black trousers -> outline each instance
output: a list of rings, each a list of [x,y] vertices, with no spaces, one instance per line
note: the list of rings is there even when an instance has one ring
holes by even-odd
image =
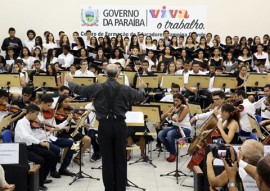
[[[127,173],[126,148],[127,138],[127,128],[124,119],[119,119],[109,118],[105,119],[99,120],[99,124],[98,133],[101,152],[102,158],[102,170],[103,182],[105,187],[105,191],[126,191]]]
[[[53,152],[49,151],[47,147],[44,147],[40,145],[32,145],[27,147],[28,149],[28,160],[41,165],[40,171],[39,182],[40,186],[43,186],[47,176],[52,167],[57,163],[56,156]]]

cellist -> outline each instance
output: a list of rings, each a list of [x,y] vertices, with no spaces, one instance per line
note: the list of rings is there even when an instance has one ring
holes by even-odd
[[[225,98],[226,97],[224,92],[222,91],[216,91],[212,92],[212,99],[214,103],[213,104],[213,108],[208,112],[200,114],[198,114],[191,119],[190,122],[191,124],[197,121],[198,120],[205,120],[209,118],[213,113],[219,118],[220,113],[220,109],[223,104],[224,104]]]

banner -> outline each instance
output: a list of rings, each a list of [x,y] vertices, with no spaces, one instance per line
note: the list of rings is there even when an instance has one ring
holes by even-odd
[[[164,5],[158,6],[137,6],[139,7],[134,6],[130,7],[126,6],[119,6],[101,5],[103,6],[95,5],[85,5],[81,6],[80,33],[81,36],[85,36],[86,30],[91,30],[93,36],[103,36],[107,35],[110,37],[116,36],[119,32],[124,36],[130,36],[133,34],[139,35],[137,34],[143,33],[157,39],[163,36],[163,31],[168,30],[171,36],[173,35],[177,36],[181,35],[188,36],[192,32],[197,32],[199,36],[205,35],[206,27],[206,6],[168,6]]]

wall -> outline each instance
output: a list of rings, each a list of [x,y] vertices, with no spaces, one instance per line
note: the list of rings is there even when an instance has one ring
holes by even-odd
[[[79,31],[80,27],[80,7],[85,4],[98,3],[109,8],[111,4],[115,5],[119,4],[124,5],[134,5],[143,4],[140,6],[147,5],[159,5],[186,6],[203,5],[207,7],[207,14],[206,31],[210,31],[214,34],[220,34],[224,39],[227,34],[233,36],[235,35],[251,37],[258,35],[262,37],[264,34],[269,32],[269,26],[266,24],[270,23],[270,17],[267,17],[268,9],[270,6],[270,1],[264,0],[258,0],[254,1],[246,0],[228,0],[224,1],[220,0],[140,0],[133,1],[107,0],[101,0],[97,1],[91,0],[48,0],[44,1],[38,0],[16,0],[8,1],[0,0],[1,13],[0,26],[0,43],[8,35],[7,32],[9,27],[15,27],[17,31],[17,36],[22,39],[26,39],[26,33],[27,29],[34,29],[38,35],[43,35],[44,30],[49,30],[56,36],[58,35],[58,31],[63,30],[71,37],[73,31]]]

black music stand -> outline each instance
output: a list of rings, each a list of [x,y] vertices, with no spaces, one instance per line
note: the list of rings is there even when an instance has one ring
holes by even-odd
[[[267,74],[253,73],[249,73],[249,75],[247,79],[246,86],[247,87],[254,87],[255,89],[256,94],[256,98],[258,101],[258,97],[259,87],[263,87],[269,83],[268,76]]]
[[[183,176],[186,177],[194,177],[191,175],[189,175],[185,173],[180,170],[179,171],[178,165],[179,161],[179,150],[178,139],[175,141],[176,145],[176,169],[173,171],[166,174],[162,174],[160,175],[161,177],[168,176],[172,176],[176,178],[176,183],[179,184],[179,177]],[[180,134],[179,128],[177,128],[177,130]],[[180,157],[186,156],[187,155],[183,155],[181,156]]]
[[[85,77],[75,76],[73,77],[73,81],[75,84],[82,85],[90,85],[94,83],[95,83],[96,79],[95,77]]]
[[[161,84],[161,88],[171,88],[173,84],[177,84],[181,87],[184,87],[184,76],[180,75],[163,75],[162,77]]]
[[[204,95],[200,95],[199,93],[200,89],[208,89],[209,87],[210,77],[206,75],[195,75],[191,74],[190,76],[189,74],[188,81],[188,86],[191,87],[196,87],[197,89],[197,94],[195,96],[195,102],[200,103],[200,100],[203,99],[203,107],[204,109],[205,99],[207,99],[208,98]]]
[[[82,154],[81,150],[83,145],[82,142],[83,141],[80,141],[79,148],[80,163],[79,167],[79,171],[75,176],[75,177],[71,183],[69,183],[69,185],[73,184],[76,181],[83,178],[87,178],[91,179],[100,180],[99,178],[94,178],[91,176],[87,174],[82,171]],[[88,113],[85,113],[81,118],[79,123],[77,125],[76,129],[74,130],[74,134],[72,134],[72,138],[73,137],[77,135],[75,134],[78,130],[78,129],[82,128],[87,116],[88,116]]]
[[[43,95],[47,94],[46,93],[46,88],[55,88],[56,86],[56,81],[55,76],[41,75],[35,75],[37,76],[33,76],[33,83],[34,87],[36,87],[35,91],[39,89],[42,89]]]
[[[131,187],[143,190],[147,190],[144,188],[142,188],[137,185],[131,181],[127,178],[126,188],[127,187]],[[138,148],[140,147],[137,146],[133,147],[127,147],[126,150],[133,150]]]
[[[21,87],[20,80],[20,74],[10,74],[2,73],[1,75],[0,73],[0,78],[3,80],[0,80],[0,87],[6,87],[7,89],[8,95],[10,92],[10,88],[13,87]]]
[[[138,106],[132,106],[132,111],[142,111],[144,115],[149,120],[147,121],[154,122],[160,122],[160,106],[144,105],[140,105]],[[145,128],[144,132],[138,132],[134,134],[136,135],[143,136],[145,141],[144,156],[136,161],[132,163],[129,163],[129,165],[136,164],[136,163],[145,162],[150,164],[154,167],[156,168],[156,167],[152,162],[152,161],[147,155],[146,149],[147,137],[150,136],[156,135],[156,133],[153,133],[147,132],[147,128],[145,124]]]
[[[218,75],[214,77],[213,89],[214,88],[221,88],[225,93],[225,89],[228,88],[232,89],[236,89],[237,85],[237,81],[236,78],[231,76]]]

